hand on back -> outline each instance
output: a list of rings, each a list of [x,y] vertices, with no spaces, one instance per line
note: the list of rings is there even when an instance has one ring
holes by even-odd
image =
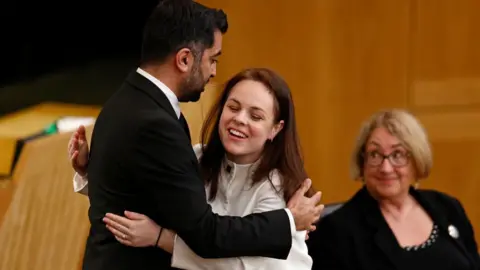
[[[89,152],[89,148],[88,143],[86,138],[86,134],[85,127],[82,125],[73,133],[69,141],[68,146],[68,155],[71,162],[73,168],[79,175],[84,176],[87,174],[87,169]]]
[[[324,208],[324,205],[319,203],[321,199],[321,192],[318,192],[310,198],[306,197],[305,195],[311,186],[311,179],[306,179],[302,185],[288,202],[287,206],[290,210],[294,218],[297,231],[301,231],[306,230],[310,232],[315,230],[316,228],[315,224],[317,223]]]

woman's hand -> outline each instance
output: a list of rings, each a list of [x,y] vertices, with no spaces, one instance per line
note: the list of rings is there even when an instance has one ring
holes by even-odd
[[[125,217],[110,213],[107,213],[103,220],[106,224],[107,229],[111,231],[119,242],[127,246],[138,247],[157,246],[170,253],[173,253],[173,250],[175,238],[175,233],[167,229],[161,230],[161,227],[145,215],[133,212],[125,211]],[[161,232],[160,238],[159,238],[160,230]]]
[[[167,252],[172,254],[174,246],[176,233],[172,231],[167,229],[163,229],[158,243],[157,246],[158,247],[166,251]]]
[[[118,241],[125,245],[135,247],[139,247],[156,246],[161,227],[145,215],[133,212],[125,211],[125,217],[110,213],[107,213],[103,220],[106,224],[106,226],[114,235]]]
[[[85,127],[82,125],[73,133],[69,141],[68,146],[68,155],[71,162],[73,168],[79,175],[84,176],[87,174],[87,170],[89,150],[88,143],[86,138],[86,134]]]

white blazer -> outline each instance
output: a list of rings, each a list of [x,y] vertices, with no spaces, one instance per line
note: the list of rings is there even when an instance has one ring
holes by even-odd
[[[251,176],[256,167],[256,163],[247,165],[237,164],[225,159],[220,175],[218,191],[214,200],[209,202],[214,212],[220,215],[239,216],[244,216],[255,213],[286,208],[286,204],[282,192],[278,192],[281,188],[281,177],[277,171],[272,171],[270,176],[271,182],[267,179],[252,186],[251,181]],[[274,270],[310,270],[312,266],[312,260],[308,253],[307,246],[305,242],[306,231],[293,232],[292,247],[286,260],[261,257],[245,257],[214,259],[204,259],[194,253],[180,237],[176,237],[172,257],[172,267],[183,269],[198,270],[255,270],[259,269]],[[88,194],[88,178],[83,178],[76,174],[73,179],[74,191],[83,194]],[[193,147],[197,158],[201,158],[201,145],[197,144]],[[208,199],[209,193],[209,186],[205,187]]]

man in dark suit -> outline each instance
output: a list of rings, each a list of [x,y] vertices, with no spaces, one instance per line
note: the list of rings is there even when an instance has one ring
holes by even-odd
[[[283,259],[289,254],[293,232],[312,228],[312,223],[318,219],[322,208],[317,205],[320,199],[319,194],[308,199],[304,195],[309,186],[302,187],[288,204],[288,208],[244,217],[224,217],[214,214],[207,203],[203,182],[199,176],[197,161],[190,142],[188,126],[181,113],[178,102],[198,101],[208,80],[215,75],[217,59],[221,52],[222,35],[228,28],[225,14],[219,10],[211,9],[189,0],[162,0],[153,12],[144,29],[141,63],[140,68],[130,74],[117,92],[107,101],[98,117],[93,131],[88,169],[90,206],[89,217],[91,224],[82,269],[94,270],[101,269],[170,269],[170,255],[155,246],[144,248],[133,248],[120,244],[106,228],[102,220],[107,212],[122,214],[126,210],[143,213],[163,227],[173,230],[200,256],[211,258],[249,256],[262,256]]]

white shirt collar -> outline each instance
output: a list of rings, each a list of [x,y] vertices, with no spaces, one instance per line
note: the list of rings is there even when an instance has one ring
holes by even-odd
[[[172,90],[159,80],[153,76],[142,69],[141,68],[137,68],[137,73],[138,73],[146,78],[156,85],[166,96],[171,104],[178,118],[180,118],[181,111],[180,108],[179,102],[177,97]]]

